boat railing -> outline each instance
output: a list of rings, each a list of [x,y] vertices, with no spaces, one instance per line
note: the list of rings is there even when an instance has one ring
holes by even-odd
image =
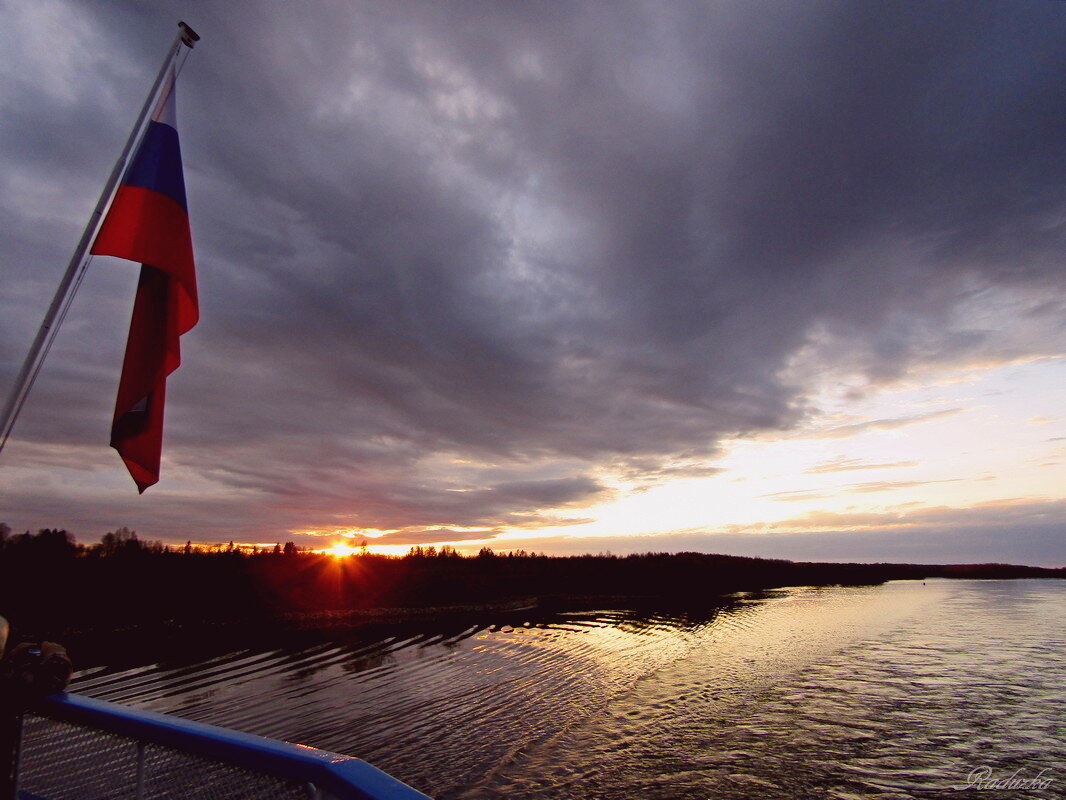
[[[61,693],[47,698],[23,717],[17,757],[15,797],[19,800],[165,800],[256,800],[260,798],[306,800],[427,800],[427,796],[360,759],[69,693]]]

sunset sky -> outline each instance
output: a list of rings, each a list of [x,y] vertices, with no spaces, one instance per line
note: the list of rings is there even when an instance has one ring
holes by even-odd
[[[162,481],[141,497],[107,441],[138,267],[113,258],[96,258],[0,462],[0,519],[16,530],[64,526],[86,544],[123,525],[150,539],[327,545],[366,538],[381,553],[426,543],[563,553],[695,550],[801,559],[1066,564],[1066,2],[902,0],[524,3],[484,2],[0,2],[0,198],[3,292],[0,296],[0,383],[9,387],[180,18],[202,34],[178,81],[178,118],[201,297],[201,323],[182,340],[183,366],[170,378]]]

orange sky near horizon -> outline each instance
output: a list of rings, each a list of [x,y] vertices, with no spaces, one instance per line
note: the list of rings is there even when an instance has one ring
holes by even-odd
[[[485,545],[501,551],[514,547],[551,551],[559,539],[616,540],[631,537],[654,550],[656,535],[699,531],[736,533],[853,531],[902,529],[936,511],[954,511],[1060,501],[1066,498],[1066,385],[1066,357],[1055,357],[916,376],[870,392],[859,402],[840,384],[819,399],[823,411],[799,429],[724,442],[721,457],[699,464],[687,463],[678,467],[701,467],[714,473],[705,476],[628,481],[607,473],[597,477],[613,491],[605,503],[559,510],[560,524],[498,530],[482,529],[486,538],[468,538],[480,529],[441,529],[439,538],[419,540],[421,545],[451,545],[463,552],[475,552]],[[297,541],[367,542],[370,553],[403,554],[414,542],[390,543],[405,532],[337,527],[333,530],[292,531]],[[463,536],[448,538],[449,531]]]

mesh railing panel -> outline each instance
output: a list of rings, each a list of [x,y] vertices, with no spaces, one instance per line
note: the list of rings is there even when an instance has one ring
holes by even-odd
[[[141,773],[141,791],[138,795],[138,742],[133,739],[35,715],[27,714],[24,721],[19,781],[20,797],[50,800],[226,800],[302,800],[327,797],[325,793],[315,794],[312,786],[225,764],[203,757],[155,744],[145,744]]]
[[[99,800],[133,800],[137,762],[136,745],[128,739],[102,732],[57,722],[27,714],[24,719],[19,772],[20,789],[50,800],[73,800],[80,798]]]

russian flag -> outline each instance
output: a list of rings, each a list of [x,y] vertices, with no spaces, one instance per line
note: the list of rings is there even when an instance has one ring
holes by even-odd
[[[166,379],[180,364],[180,336],[197,324],[199,313],[192,247],[176,119],[174,75],[172,70],[137,150],[128,166],[90,252],[94,254],[114,256],[142,263],[113,420],[111,444],[120,454],[140,492],[159,481]]]

